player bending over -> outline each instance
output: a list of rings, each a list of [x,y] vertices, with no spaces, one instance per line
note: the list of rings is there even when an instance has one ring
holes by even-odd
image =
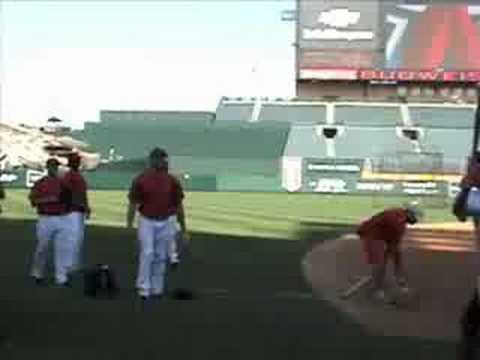
[[[417,211],[412,208],[391,208],[375,215],[361,223],[357,230],[357,233],[362,241],[367,263],[372,266],[372,275],[374,286],[374,297],[380,300],[386,300],[385,287],[385,277],[387,264],[390,259],[393,261],[395,278],[398,285],[403,292],[409,291],[403,263],[401,248],[401,243],[408,224],[415,224],[418,220],[418,216]]]

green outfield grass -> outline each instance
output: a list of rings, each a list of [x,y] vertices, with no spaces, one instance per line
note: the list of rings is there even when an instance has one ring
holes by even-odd
[[[364,218],[387,207],[403,205],[405,198],[380,198],[340,195],[259,193],[193,192],[186,194],[186,208],[190,230],[197,232],[288,239],[298,239],[299,233],[307,226],[327,224],[354,225]],[[93,214],[90,224],[95,225],[124,226],[127,202],[125,192],[115,191],[91,191],[90,196]],[[6,218],[13,219],[27,218],[32,220],[35,216],[27,201],[27,192],[22,190],[8,191],[8,197],[4,205]],[[424,222],[451,222],[455,221],[450,211],[450,206],[448,203],[444,208],[424,206],[425,216]]]

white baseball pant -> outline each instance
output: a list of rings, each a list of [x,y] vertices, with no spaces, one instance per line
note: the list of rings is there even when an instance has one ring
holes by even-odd
[[[172,241],[173,233],[171,223],[168,219],[160,221],[149,219],[140,214],[138,226],[139,254],[139,264],[136,285],[138,292],[140,296],[162,295],[165,288],[165,280],[168,257],[168,246]]]
[[[180,231],[180,226],[177,220],[177,218],[175,214],[168,219],[171,223],[172,232],[172,238],[168,246],[168,259],[170,263],[177,263],[179,262],[179,258],[177,242],[177,237]]]
[[[83,248],[85,229],[85,214],[81,212],[75,212],[77,211],[69,213],[67,216],[70,227],[71,238],[72,244],[72,259],[71,270],[76,271],[80,269],[84,264]]]
[[[67,215],[52,216],[40,215],[38,219],[36,227],[37,241],[36,249],[34,254],[31,275],[36,278],[44,278],[46,266],[48,258],[48,251],[50,243],[53,242],[54,250],[55,280],[56,284],[64,284],[68,279],[68,275],[72,261],[72,250],[70,230]]]

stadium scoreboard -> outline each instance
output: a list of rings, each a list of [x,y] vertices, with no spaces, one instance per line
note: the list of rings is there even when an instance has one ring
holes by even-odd
[[[473,2],[422,2],[363,0],[364,1],[297,0],[297,20],[296,75],[298,80],[330,80],[444,82],[478,83],[480,79],[480,4]]]

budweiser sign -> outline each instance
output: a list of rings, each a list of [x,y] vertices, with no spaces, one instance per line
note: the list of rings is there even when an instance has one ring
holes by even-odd
[[[407,81],[430,82],[480,82],[480,71],[439,71],[431,70],[433,71],[403,70],[359,70],[358,75],[359,80],[395,81]]]

